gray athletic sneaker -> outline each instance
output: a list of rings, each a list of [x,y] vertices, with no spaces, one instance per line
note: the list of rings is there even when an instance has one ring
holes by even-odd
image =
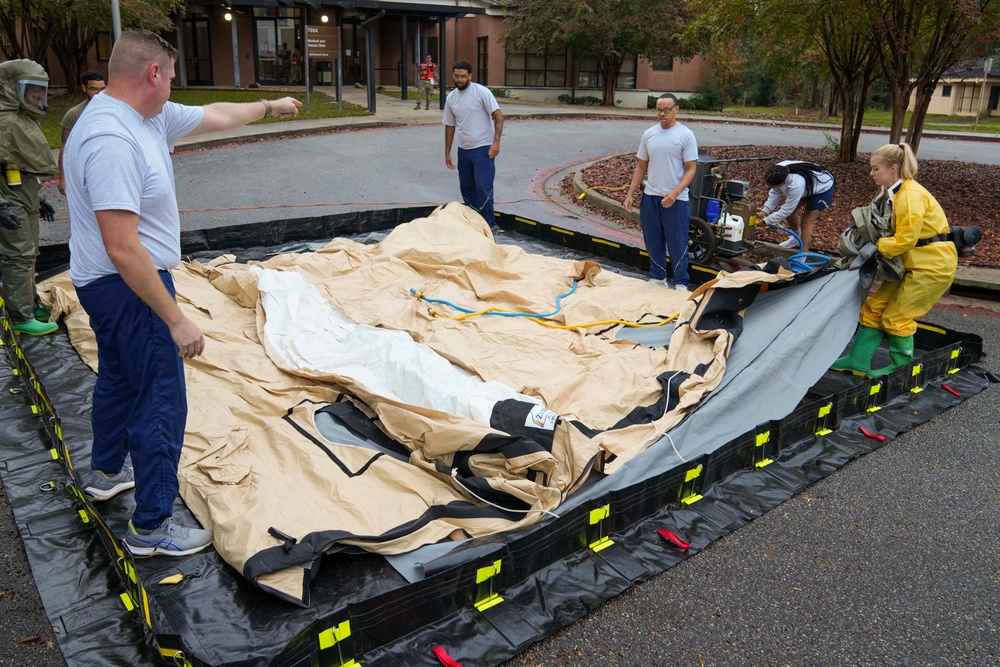
[[[135,487],[133,468],[126,463],[117,474],[109,475],[97,470],[92,472],[90,481],[84,490],[87,495],[98,501],[107,500],[124,491],[131,489]]]
[[[213,531],[194,528],[189,528],[173,523],[172,518],[168,517],[155,529],[148,532],[137,529],[130,520],[124,543],[125,547],[135,556],[150,556],[158,554],[172,556],[183,556],[195,553],[210,545],[213,540]]]

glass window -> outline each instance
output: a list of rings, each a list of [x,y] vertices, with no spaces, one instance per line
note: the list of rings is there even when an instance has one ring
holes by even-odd
[[[477,43],[476,81],[484,85],[488,85],[488,37],[478,37]]]
[[[586,57],[578,60],[578,68],[577,87],[583,89],[603,89],[603,77],[599,69],[597,57]],[[621,67],[618,77],[617,88],[622,89],[634,89],[636,85],[636,73],[637,59],[633,57],[626,57]]]
[[[96,44],[97,46],[97,57],[98,61],[107,62],[110,58],[112,47],[111,33],[102,32],[97,34]]]
[[[668,58],[652,60],[652,69],[662,71],[673,71],[673,57]]]
[[[510,86],[539,87],[566,87],[566,52],[552,53],[542,51],[518,53],[508,52],[505,62],[505,85]]]
[[[952,86],[950,85],[944,85],[942,88],[942,96],[945,97],[950,97],[951,95],[952,90]]]

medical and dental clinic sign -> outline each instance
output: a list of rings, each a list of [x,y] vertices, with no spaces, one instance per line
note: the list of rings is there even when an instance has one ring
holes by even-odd
[[[306,25],[306,34],[307,51],[310,58],[318,60],[332,60],[339,57],[338,30],[336,26],[326,25]]]

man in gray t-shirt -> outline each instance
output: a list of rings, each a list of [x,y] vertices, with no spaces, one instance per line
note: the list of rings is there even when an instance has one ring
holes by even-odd
[[[130,31],[116,40],[109,64],[110,82],[105,92],[91,100],[70,134],[64,157],[70,218],[70,275],[97,339],[99,368],[92,406],[93,438],[90,479],[83,491],[96,500],[104,500],[135,487],[135,507],[123,544],[134,554],[183,556],[207,547],[212,541],[212,531],[184,527],[172,522],[172,506],[178,491],[177,471],[183,440],[187,409],[183,359],[202,355],[206,337],[178,306],[170,271],[180,259],[179,218],[170,153],[175,141],[185,136],[234,128],[270,115],[295,116],[300,103],[293,98],[245,103],[218,103],[196,108],[168,102],[178,51],[151,31]],[[130,454],[134,469],[125,462]]]
[[[666,286],[670,281],[666,267],[668,251],[674,289],[689,292],[688,255],[688,241],[690,221],[690,208],[688,188],[694,177],[698,158],[697,142],[691,130],[677,121],[678,99],[670,93],[660,96],[656,103],[658,123],[644,132],[637,153],[637,162],[625,201],[625,211],[631,212],[633,205],[633,195],[646,180],[640,205],[640,220],[646,249],[650,259],[650,282]]]
[[[455,169],[451,156],[451,148],[456,132],[458,136],[458,166],[460,189],[465,203],[482,215],[491,228],[495,230],[494,197],[495,159],[499,153],[504,117],[492,92],[486,87],[471,81],[471,63],[460,59],[454,64],[453,71],[454,90],[447,96],[442,123],[445,127],[445,164],[450,169]]]

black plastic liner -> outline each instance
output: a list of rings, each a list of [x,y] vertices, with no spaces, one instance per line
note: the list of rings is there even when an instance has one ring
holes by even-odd
[[[0,324],[11,368],[0,368],[3,392],[22,396],[0,403],[0,470],[45,608],[58,633],[59,645],[69,665],[148,664],[152,661],[197,665],[440,665],[432,650],[439,645],[465,667],[498,664],[635,584],[670,567],[795,495],[817,480],[985,389],[994,377],[974,365],[982,355],[981,338],[930,326],[918,329],[916,363],[878,382],[829,372],[790,415],[737,436],[714,452],[656,477],[606,495],[591,507],[579,508],[526,529],[475,540],[428,564],[424,581],[408,584],[381,556],[343,552],[327,555],[311,587],[313,604],[306,610],[263,593],[210,551],[183,558],[131,559],[118,544],[132,510],[130,493],[101,504],[99,514],[79,490],[75,465],[88,466],[91,441],[89,413],[94,377],[64,336],[22,339],[23,353],[5,317]],[[184,253],[212,252],[383,230],[430,212],[424,208],[333,216],[184,234]],[[649,262],[642,250],[512,216],[500,216],[504,229],[643,269]],[[683,551],[658,533],[662,528],[691,544]],[[54,269],[65,250],[58,247],[39,264]],[[698,283],[712,274],[701,267],[693,275]],[[177,584],[159,583],[177,573],[184,576]],[[179,500],[174,512],[193,521]]]

